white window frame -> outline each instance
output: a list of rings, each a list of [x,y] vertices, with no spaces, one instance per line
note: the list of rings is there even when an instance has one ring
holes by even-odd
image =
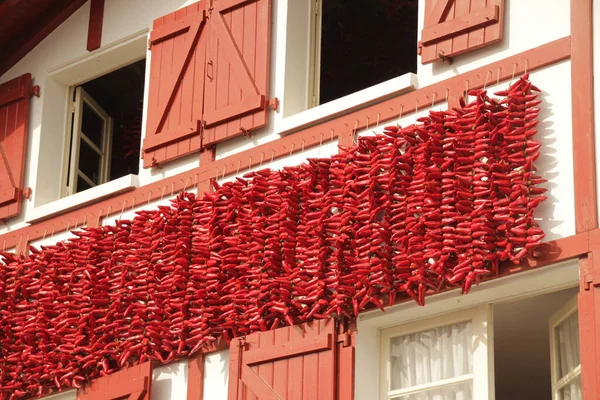
[[[556,328],[559,325],[578,311],[577,295],[570,300],[553,315],[549,322],[550,344],[550,357],[552,388],[552,393],[553,399],[559,400],[560,397],[558,392],[577,378],[581,376],[581,363],[563,377],[559,379],[559,358],[557,345]]]
[[[388,400],[400,396],[405,396],[462,382],[473,381],[473,399],[482,400],[489,400],[494,399],[494,371],[493,348],[493,325],[492,306],[487,304],[476,307],[393,327],[382,330],[380,336],[380,396],[381,400]],[[472,321],[472,329],[473,373],[403,389],[390,390],[390,378],[391,368],[389,359],[390,349],[390,342],[392,338],[429,330],[440,327],[468,321]]]
[[[75,99],[73,103],[73,123],[70,134],[71,138],[70,149],[71,147],[71,157],[64,160],[68,163],[69,178],[66,184],[66,195],[68,196],[77,193],[77,179],[81,178],[93,188],[107,182],[109,177],[111,157],[112,137],[113,122],[109,114],[80,86],[73,88],[75,95]],[[79,169],[80,144],[82,140],[94,150],[100,157],[99,174],[98,183],[95,183],[81,171]],[[86,104],[103,122],[103,129],[102,133],[101,146],[99,147],[82,132],[83,109]]]
[[[320,85],[321,59],[322,25],[322,6],[323,0],[313,0],[311,3],[310,12],[311,16],[310,21],[311,27],[310,25],[309,70],[308,78],[309,82],[308,89],[308,109],[319,106],[320,104]]]

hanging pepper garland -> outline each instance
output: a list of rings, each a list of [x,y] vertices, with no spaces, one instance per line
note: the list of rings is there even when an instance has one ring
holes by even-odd
[[[67,387],[80,387],[85,381],[114,372],[131,362],[156,359],[164,363],[193,354],[222,335],[225,339],[313,319],[341,316],[352,317],[368,306],[392,306],[398,294],[407,295],[423,306],[425,294],[461,284],[465,293],[481,277],[496,273],[501,260],[521,261],[545,236],[532,217],[534,210],[545,198],[532,162],[538,157],[540,144],[533,140],[539,110],[534,87],[525,76],[500,94],[501,101],[488,97],[485,91],[471,91],[474,102],[451,111],[434,111],[409,127],[386,126],[384,134],[359,138],[357,146],[327,159],[312,159],[300,166],[250,173],[198,198],[184,192],[169,206],[138,212],[134,220],[76,232],[77,238],[32,251],[26,260],[3,252],[4,264],[0,266],[0,400],[42,394]]]

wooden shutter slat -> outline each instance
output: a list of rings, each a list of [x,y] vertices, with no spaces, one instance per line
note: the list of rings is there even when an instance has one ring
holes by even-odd
[[[431,28],[423,29],[422,38],[422,43],[426,45],[438,40],[444,39],[453,35],[484,26],[499,21],[499,6],[490,6],[481,10],[462,16],[458,17],[446,22],[441,23]]]
[[[505,0],[425,0],[425,18],[421,35],[420,47],[421,63],[426,64],[438,60],[445,60],[476,49],[499,42],[503,36],[503,31],[505,7]]]
[[[148,106],[148,118],[143,148],[144,166],[148,167],[166,162],[200,150],[201,144],[205,62],[205,50],[206,2],[203,0],[155,20],[150,40],[152,52]]]
[[[0,85],[0,220],[9,218],[18,215],[21,211],[23,198],[22,193],[25,175],[25,168],[29,113],[29,95],[31,87],[31,74],[26,74]]]
[[[443,20],[444,15],[447,15],[454,2],[453,0],[438,0],[435,4],[428,20],[428,26],[433,26],[439,23]]]

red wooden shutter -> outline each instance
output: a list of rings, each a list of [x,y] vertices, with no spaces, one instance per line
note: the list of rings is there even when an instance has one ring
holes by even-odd
[[[113,374],[93,380],[89,386],[86,386],[78,391],[77,400],[119,400],[123,399],[132,400],[150,400],[152,376],[152,369],[150,361],[143,364],[124,369]]]
[[[214,0],[208,19],[208,29],[206,77],[204,116],[205,130],[203,136],[203,145],[206,146],[250,131],[265,126],[267,122],[267,99],[269,83],[271,6],[271,0]]]
[[[189,6],[155,20],[150,37],[151,55],[150,78],[146,133],[143,148],[144,166],[149,167],[198,151],[201,147],[201,122],[202,118],[205,68],[205,47],[206,37],[204,33],[206,20],[206,1],[202,0]]]
[[[26,74],[0,85],[0,220],[12,217],[20,213],[22,204],[28,128],[30,95],[32,78],[30,74]]]
[[[502,39],[503,33],[505,0],[426,0],[424,27],[421,33],[420,51],[421,55],[421,62],[425,64],[457,55],[498,42]]]
[[[280,328],[275,330],[250,334],[246,337],[233,340],[230,347],[229,400],[244,400],[257,399],[266,400],[287,399],[310,400],[329,400],[340,399],[349,400],[353,399],[354,365],[354,338],[352,332],[336,334],[335,321],[331,319],[311,322],[296,326]]]

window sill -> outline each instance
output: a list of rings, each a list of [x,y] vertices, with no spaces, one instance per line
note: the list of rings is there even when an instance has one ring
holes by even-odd
[[[418,89],[418,84],[417,75],[413,73],[408,73],[370,87],[296,114],[287,117],[282,120],[281,136],[291,133],[302,128],[329,120],[341,115],[346,114],[369,105],[377,103],[402,93],[412,91]]]
[[[99,201],[105,198],[109,197],[135,189],[139,184],[138,175],[130,174],[125,176],[98,186],[72,195],[35,208],[27,215],[26,222],[33,223],[41,221],[49,218]]]

